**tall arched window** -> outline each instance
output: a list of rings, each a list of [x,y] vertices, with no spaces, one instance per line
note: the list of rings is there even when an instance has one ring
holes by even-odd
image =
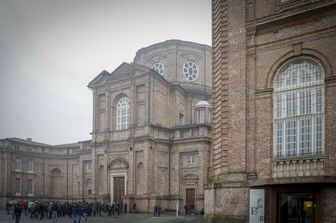
[[[290,61],[283,66],[279,71],[274,81],[273,115],[274,127],[273,136],[274,134],[274,155],[279,158],[307,156],[323,154],[324,150],[324,73],[320,65],[309,58],[301,57]]]
[[[124,97],[120,99],[117,104],[117,130],[123,130],[128,128],[129,110],[129,99],[126,97]]]

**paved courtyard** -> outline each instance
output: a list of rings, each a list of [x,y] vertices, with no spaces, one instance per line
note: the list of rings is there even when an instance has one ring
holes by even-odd
[[[186,222],[195,223],[204,223],[207,221],[201,216],[177,216],[170,214],[162,214],[161,217],[154,217],[148,214],[125,214],[121,215],[117,220],[112,217],[89,217],[85,223],[103,223],[107,222],[112,223],[110,222],[131,223],[157,223],[161,222],[176,223],[182,223]],[[32,220],[27,216],[22,215],[19,223],[49,223],[54,222],[50,219],[38,220]],[[7,215],[5,211],[1,210],[0,213],[0,223],[11,223],[15,222],[11,217],[11,215]],[[73,223],[72,219],[68,217],[62,217],[57,220],[58,223]],[[83,218],[81,223],[84,223]]]

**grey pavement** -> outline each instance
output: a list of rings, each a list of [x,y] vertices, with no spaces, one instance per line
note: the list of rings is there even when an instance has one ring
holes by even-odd
[[[206,219],[202,216],[196,216],[198,215],[190,216],[176,216],[172,213],[162,214],[160,217],[155,217],[150,214],[122,214],[118,219],[111,217],[107,216],[101,217],[100,216],[96,217],[89,217],[86,222],[82,219],[81,223],[111,223],[115,222],[122,223],[158,223],[162,222],[173,223],[181,223],[185,222],[196,223],[205,223]],[[37,220],[32,220],[27,216],[22,215],[19,223],[53,223],[52,219]],[[1,210],[0,213],[0,223],[13,223],[16,221],[11,219],[11,215],[7,215],[5,211]],[[54,222],[61,223],[73,223],[72,219],[68,217],[60,217]]]

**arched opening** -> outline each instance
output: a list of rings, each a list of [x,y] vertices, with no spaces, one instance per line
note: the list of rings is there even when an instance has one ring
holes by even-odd
[[[63,190],[64,186],[63,177],[60,169],[56,168],[53,168],[51,172],[50,188],[51,196],[54,197],[59,197],[63,196]]]

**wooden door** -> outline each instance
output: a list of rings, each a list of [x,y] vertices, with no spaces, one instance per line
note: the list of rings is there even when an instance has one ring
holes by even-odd
[[[114,177],[113,180],[114,195],[113,198],[115,202],[122,202],[122,199],[125,194],[125,178],[123,177]]]
[[[186,189],[186,214],[191,214],[195,213],[195,189]]]

